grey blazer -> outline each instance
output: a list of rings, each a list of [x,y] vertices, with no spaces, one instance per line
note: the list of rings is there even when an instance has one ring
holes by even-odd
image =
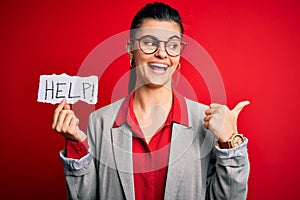
[[[250,168],[247,151],[247,137],[243,144],[233,149],[220,149],[215,146],[216,139],[212,133],[203,127],[204,112],[208,106],[186,99],[188,112],[189,126],[173,123],[168,169],[165,190],[164,199],[235,199],[237,200],[246,199],[247,193],[247,185]],[[132,134],[130,129],[126,123],[119,127],[112,128],[120,107],[124,99],[95,111],[90,115],[88,128],[89,152],[86,156],[78,160],[65,157],[65,150],[60,151],[60,156],[64,165],[67,186],[67,190],[69,199],[80,199],[84,200],[93,199],[135,199],[134,188],[132,156]]]

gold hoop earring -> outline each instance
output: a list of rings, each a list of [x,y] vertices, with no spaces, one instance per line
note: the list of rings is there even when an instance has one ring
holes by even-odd
[[[134,62],[134,58],[132,58],[134,57],[130,58],[130,69],[133,69],[135,66]]]
[[[133,68],[134,64],[134,57],[132,52],[128,51],[128,55],[130,60],[130,68]]]

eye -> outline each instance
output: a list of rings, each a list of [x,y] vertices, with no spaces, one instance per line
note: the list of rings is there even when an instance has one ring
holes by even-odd
[[[168,47],[172,49],[175,49],[179,46],[177,44],[173,43],[171,44],[169,44]]]
[[[143,44],[147,46],[157,46],[157,43],[159,43],[155,40],[151,38],[146,38],[142,40]]]
[[[170,49],[176,49],[180,47],[180,41],[176,41],[178,40],[174,41],[171,40],[167,43],[167,47]]]

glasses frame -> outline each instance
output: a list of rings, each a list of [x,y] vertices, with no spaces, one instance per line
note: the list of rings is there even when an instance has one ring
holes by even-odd
[[[171,55],[168,51],[166,47],[166,44],[174,38],[172,38],[166,41],[160,40],[156,37],[151,35],[146,35],[144,36],[143,36],[139,38],[131,38],[130,41],[138,41],[139,47],[140,50],[144,53],[148,55],[155,53],[160,47],[160,43],[163,42],[164,44],[164,51],[171,57],[176,57],[182,54],[183,51],[187,44],[185,42],[181,41],[180,42],[181,47],[180,51],[178,55]],[[158,43],[158,45],[157,45],[155,50],[153,52],[149,53],[145,52],[141,47],[140,41],[145,38],[148,37],[149,37],[157,41]],[[181,40],[181,38],[177,38],[180,40]]]

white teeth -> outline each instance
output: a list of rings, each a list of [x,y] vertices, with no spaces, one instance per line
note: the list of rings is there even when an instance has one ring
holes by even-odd
[[[162,68],[167,69],[168,67],[168,65],[157,63],[150,63],[149,65],[152,67]]]

